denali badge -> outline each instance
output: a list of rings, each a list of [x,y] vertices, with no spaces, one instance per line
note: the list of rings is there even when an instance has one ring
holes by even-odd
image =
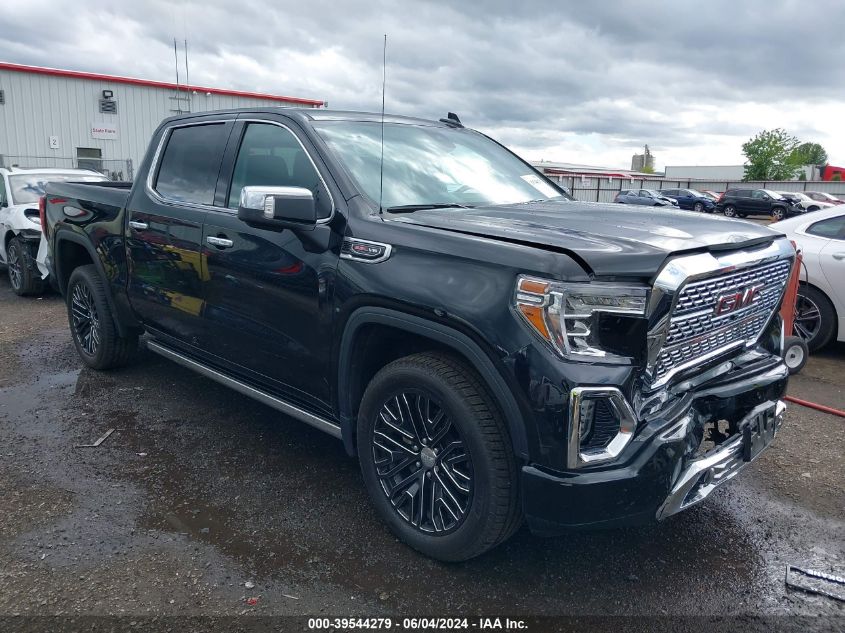
[[[762,286],[752,286],[736,293],[720,296],[717,301],[715,308],[715,315],[721,315],[735,311],[750,306],[758,296]]]

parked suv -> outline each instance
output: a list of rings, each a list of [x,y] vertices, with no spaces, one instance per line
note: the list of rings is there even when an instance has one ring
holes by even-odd
[[[790,216],[805,213],[805,209],[799,205],[788,200],[775,191],[763,189],[732,189],[725,192],[720,198],[716,206],[717,210],[724,213],[728,217],[738,217],[743,218],[749,215],[767,215],[778,221]]]
[[[554,534],[566,528],[631,524],[665,519],[703,500],[769,446],[783,418],[788,371],[780,355],[783,329],[778,310],[795,253],[788,239],[765,227],[694,214],[572,201],[553,183],[507,149],[452,117],[437,121],[365,113],[262,108],[183,115],[167,119],[158,127],[133,185],[50,183],[43,204],[54,273],[66,301],[72,340],[83,363],[101,371],[129,362],[143,332],[149,349],[284,413],[338,438],[358,461],[374,510],[399,538],[435,559],[455,561],[477,556],[511,536],[525,520],[536,534]],[[305,478],[302,495],[320,494],[321,478]]]
[[[622,190],[614,197],[614,202],[624,204],[629,204],[647,206],[665,206],[669,207],[673,206],[677,207],[678,203],[673,199],[663,195],[658,191],[650,189],[636,189],[632,190]]]
[[[693,189],[668,189],[658,191],[663,196],[676,200],[681,209],[712,213],[716,207],[714,200],[710,197],[703,193]]]

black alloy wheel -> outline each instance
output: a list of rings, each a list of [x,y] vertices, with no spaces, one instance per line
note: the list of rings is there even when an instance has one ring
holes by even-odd
[[[80,357],[87,366],[96,369],[110,369],[122,366],[129,362],[137,349],[138,333],[127,328],[121,336],[109,303],[109,297],[107,288],[95,265],[81,265],[73,270],[67,283],[66,296],[68,321],[74,344]]]
[[[85,354],[92,357],[96,356],[100,341],[100,320],[91,290],[88,286],[82,283],[77,283],[73,288],[71,299],[71,324],[74,336],[80,347]]]
[[[395,510],[406,522],[425,533],[448,533],[461,525],[471,504],[473,489],[473,472],[472,463],[462,437],[441,405],[428,395],[413,390],[400,392],[384,402],[379,412],[372,438],[373,459],[381,488]]]
[[[459,358],[433,350],[402,357],[382,367],[368,383],[359,408],[357,426],[357,450],[364,482],[374,508],[389,529],[403,542],[432,558],[451,562],[467,560],[481,554],[507,539],[519,528],[523,519],[520,497],[519,469],[509,435],[507,424],[486,384],[474,370]]]

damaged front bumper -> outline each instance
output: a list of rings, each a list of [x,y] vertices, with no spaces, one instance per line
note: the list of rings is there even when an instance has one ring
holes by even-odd
[[[781,399],[786,389],[788,371],[780,359],[771,358],[768,362],[734,370],[690,389],[680,407],[676,407],[667,416],[639,422],[635,436],[618,460],[611,465],[581,468],[559,472],[528,464],[522,468],[523,504],[527,520],[533,532],[550,535],[574,528],[612,527],[653,522],[664,519],[704,500],[719,487],[734,477],[768,447],[783,422],[785,406]]]

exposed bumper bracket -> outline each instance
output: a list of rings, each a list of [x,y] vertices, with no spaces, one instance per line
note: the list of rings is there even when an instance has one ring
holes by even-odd
[[[743,440],[743,433],[739,433],[713,452],[698,459],[690,461],[680,475],[665,501],[657,511],[656,517],[659,521],[702,501],[718,487],[730,480],[751,460],[745,454],[748,442]],[[779,400],[775,403],[774,420],[774,432],[778,429],[782,423],[786,405],[783,401]],[[746,427],[748,422],[772,406],[770,402],[758,406],[747,415],[739,424],[740,428]],[[758,451],[751,459],[758,457]]]

